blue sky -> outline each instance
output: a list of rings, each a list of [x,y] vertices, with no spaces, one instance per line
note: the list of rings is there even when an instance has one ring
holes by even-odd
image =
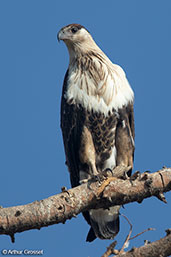
[[[0,22],[1,26],[0,43],[0,115],[1,119],[0,132],[0,158],[1,180],[0,193],[1,197],[0,204],[4,207],[24,204],[45,198],[60,192],[62,186],[70,187],[69,176],[66,168],[59,120],[61,92],[64,75],[68,65],[68,53],[64,44],[57,42],[56,35],[60,28],[70,23],[79,23],[85,26],[91,33],[97,43],[113,62],[123,66],[135,94],[135,121],[136,133],[135,170],[143,171],[148,170],[155,171],[165,166],[171,166],[170,147],[171,143],[170,136],[171,125],[170,110],[171,80],[170,74],[171,60],[171,19],[170,15],[171,5],[170,0],[146,0],[142,1],[132,0],[92,1],[88,0],[83,2],[76,0],[69,1],[41,0],[1,0],[0,5]],[[71,256],[94,257],[101,256],[110,242],[97,240],[90,244],[86,243],[85,239],[89,228],[80,214],[76,219],[68,220],[65,225],[61,224],[22,233],[16,235],[16,243],[12,244],[8,236],[0,236],[0,249],[44,249],[44,256],[57,256],[62,257]],[[131,246],[142,245],[145,238],[151,241],[158,239],[164,235],[164,230],[170,227],[171,197],[169,193],[166,195],[168,202],[167,206],[154,198],[145,200],[141,205],[137,203],[126,205],[122,211],[132,222],[134,235],[149,227],[157,228],[155,232],[148,232],[137,239],[131,242]],[[129,227],[125,220],[121,217],[121,230],[116,239],[120,247],[128,232]]]

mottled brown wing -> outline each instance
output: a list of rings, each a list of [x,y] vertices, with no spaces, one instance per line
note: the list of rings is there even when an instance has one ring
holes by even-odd
[[[64,79],[62,96],[61,105],[61,126],[66,158],[66,163],[68,167],[70,174],[70,178],[72,187],[78,186],[79,184],[79,154],[78,154],[80,146],[80,138],[82,127],[81,119],[82,120],[80,116],[79,107],[71,103],[67,103],[66,99],[65,98],[65,94],[67,89],[68,71],[67,71]]]

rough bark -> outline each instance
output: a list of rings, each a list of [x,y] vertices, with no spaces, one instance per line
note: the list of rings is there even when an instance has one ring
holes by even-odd
[[[37,229],[54,224],[63,223],[67,220],[75,216],[81,212],[89,209],[102,207],[106,208],[113,205],[121,205],[136,201],[140,202],[144,199],[153,196],[155,196],[166,203],[163,193],[171,190],[171,168],[163,168],[163,169],[152,174],[146,172],[141,174],[136,173],[131,179],[125,179],[115,178],[114,180],[110,178],[102,181],[95,181],[91,180],[79,186],[69,190],[64,189],[60,194],[52,196],[46,199],[38,201],[25,205],[6,208],[0,208],[0,234],[5,234],[10,235],[13,242],[14,240],[13,236],[16,232],[20,232],[32,229]]]

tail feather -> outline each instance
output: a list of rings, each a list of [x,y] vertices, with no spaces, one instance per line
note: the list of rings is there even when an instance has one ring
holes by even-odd
[[[86,240],[86,242],[91,242],[95,240],[96,238],[96,236],[93,229],[91,228],[93,227],[91,227],[88,233]]]
[[[117,218],[110,222],[106,223],[107,232],[108,230],[111,235],[112,233],[112,237],[113,237],[119,232],[120,224],[119,219],[119,215]]]
[[[101,239],[112,239],[116,236],[119,231],[119,226],[120,228],[119,221],[119,212],[120,206],[113,206],[115,207],[110,207],[109,210],[104,209],[90,210],[90,212],[89,210],[91,227],[87,237],[87,239],[86,241],[90,242],[94,240],[97,237]]]

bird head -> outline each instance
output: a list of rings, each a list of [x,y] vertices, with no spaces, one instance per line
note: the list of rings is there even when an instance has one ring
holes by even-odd
[[[70,43],[73,42],[73,43],[76,42],[83,41],[87,39],[91,36],[89,32],[83,26],[79,24],[70,24],[64,27],[59,31],[57,35],[58,41],[63,40],[65,43],[70,42]]]
[[[79,24],[69,24],[61,29],[58,33],[57,36],[58,41],[63,40],[65,43],[69,51],[70,57],[77,56],[78,54],[87,52],[94,49],[97,49],[97,46],[91,35],[85,27]]]

